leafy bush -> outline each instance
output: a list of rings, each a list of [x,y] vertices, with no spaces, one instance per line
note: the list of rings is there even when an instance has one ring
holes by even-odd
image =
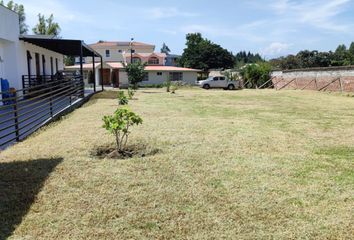
[[[141,117],[133,112],[127,108],[118,108],[113,115],[103,117],[104,124],[103,127],[104,128],[115,136],[117,152],[122,153],[126,147],[127,144],[130,131],[129,131],[132,126],[142,124],[143,121]]]
[[[136,90],[132,89],[133,88],[128,88],[128,96],[129,100],[132,100],[135,94]]]
[[[118,101],[119,105],[127,105],[129,101],[128,100],[127,96],[125,95],[124,91],[118,91]]]
[[[262,63],[253,64],[249,64],[242,68],[240,72],[241,75],[244,81],[246,89],[247,88],[257,88],[259,87],[270,79],[271,69],[271,68],[270,64],[261,62]]]

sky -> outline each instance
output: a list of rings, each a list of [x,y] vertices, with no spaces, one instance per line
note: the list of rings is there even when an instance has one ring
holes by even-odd
[[[242,50],[260,53],[264,57],[268,59],[284,55],[293,54],[303,49],[325,51],[334,50],[340,44],[349,45],[354,39],[354,0],[213,0],[132,0],[126,1],[111,0],[14,0],[24,5],[28,24],[31,28],[36,24],[38,12],[48,16],[53,13],[55,19],[61,26],[61,37],[71,39],[81,39],[88,43],[93,43],[100,40],[113,41],[129,41],[131,37],[137,41],[155,44],[158,52],[164,42],[168,45],[172,52],[180,55],[185,47],[185,38],[187,33],[200,32],[203,36],[229,50],[236,53]]]

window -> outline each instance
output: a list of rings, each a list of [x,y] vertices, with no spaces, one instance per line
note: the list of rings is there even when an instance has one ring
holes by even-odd
[[[224,79],[225,81],[225,77],[220,77],[219,80],[223,81]]]
[[[162,76],[162,72],[157,72],[158,77],[159,76]]]
[[[110,50],[107,50],[105,51],[106,57],[110,57]]]
[[[135,53],[135,50],[133,49],[131,49],[131,53]]]
[[[213,79],[214,81],[218,81],[220,79],[218,77],[214,77]]]
[[[170,77],[170,81],[182,81],[183,79],[183,73],[181,72],[171,72],[169,73]]]
[[[133,57],[132,60],[133,63],[138,63],[139,62],[140,64],[141,60],[139,57]]]
[[[156,57],[151,57],[150,59],[149,57],[148,64],[153,65],[158,65],[159,63],[159,59]]]
[[[43,75],[46,75],[46,62],[45,57],[46,56],[42,55],[42,71]]]
[[[148,72],[146,72],[144,73],[144,77],[143,81],[149,81],[149,76]]]

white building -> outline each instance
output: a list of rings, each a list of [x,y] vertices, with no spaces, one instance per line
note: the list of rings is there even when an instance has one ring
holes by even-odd
[[[5,79],[9,82],[10,88],[21,89],[25,87],[22,80],[23,78],[32,80],[32,82],[38,79],[46,79],[42,76],[53,76],[59,71],[64,70],[64,55],[76,56],[80,56],[81,52],[83,56],[93,56],[100,57],[100,55],[87,46],[80,40],[75,40],[57,39],[50,36],[20,36],[19,23],[19,18],[18,14],[0,5],[0,78]],[[99,80],[97,77],[97,85],[99,84]]]
[[[124,67],[129,63],[134,62],[139,62],[147,64],[145,68],[146,74],[145,80],[139,84],[142,85],[155,85],[162,84],[169,80],[174,81],[181,81],[193,85],[197,80],[199,70],[195,69],[185,68],[166,65],[166,54],[154,52],[155,50],[155,46],[150,44],[139,42],[100,41],[96,43],[88,45],[103,57],[103,68],[102,76],[104,85],[112,85],[115,87],[125,87],[129,86],[128,77]],[[89,76],[93,76],[92,69],[92,58],[84,59],[84,72],[85,82],[90,83]],[[68,70],[79,70],[79,65],[65,67]],[[99,76],[99,67],[96,68],[95,76]],[[95,58],[96,65],[101,66],[98,58]]]

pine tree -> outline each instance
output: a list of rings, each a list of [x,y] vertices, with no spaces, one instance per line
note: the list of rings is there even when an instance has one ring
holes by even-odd
[[[168,46],[164,43],[163,44],[163,45],[161,49],[161,53],[165,53],[167,55],[171,52]]]

